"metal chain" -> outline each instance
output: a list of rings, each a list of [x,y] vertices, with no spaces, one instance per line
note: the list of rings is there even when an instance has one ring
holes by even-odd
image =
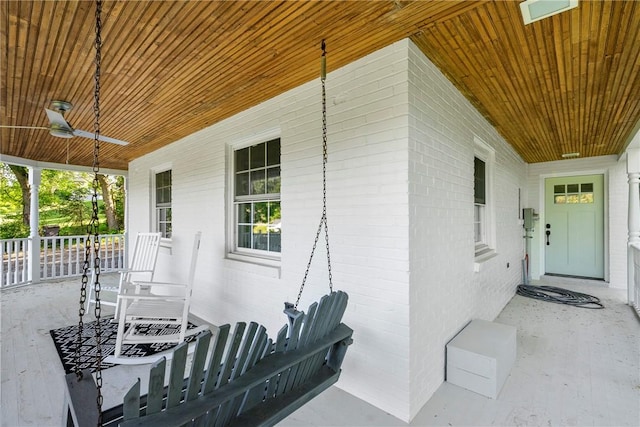
[[[310,269],[315,252],[323,226],[324,226],[327,258],[329,287],[331,293],[333,292],[332,275],[330,256],[329,237],[328,231],[326,193],[326,165],[328,157],[327,140],[326,100],[326,87],[325,83],[326,77],[326,47],[324,39],[321,46],[322,52],[321,65],[322,101],[322,124],[323,146],[323,207],[322,214],[313,245],[310,256],[304,275],[300,289],[294,307],[297,310]]]
[[[102,426],[102,406],[103,402],[102,389],[102,339],[101,316],[101,301],[100,294],[101,290],[100,277],[100,244],[98,212],[98,190],[100,187],[98,176],[99,170],[99,154],[100,144],[99,140],[100,130],[100,88],[101,66],[101,44],[102,46],[101,33],[102,25],[101,20],[102,4],[101,0],[96,0],[95,54],[94,99],[94,131],[95,135],[94,146],[93,169],[94,174],[92,203],[93,211],[91,225],[94,237],[94,263],[95,279],[94,286],[95,298],[94,313],[96,320],[95,326],[96,346],[96,359],[95,357],[97,397],[96,401],[98,412],[98,427]]]
[[[101,18],[102,4],[101,0],[96,0],[95,55],[94,94],[94,131],[95,135],[93,157],[93,169],[94,177],[92,183],[93,192],[91,200],[92,210],[92,216],[87,228],[87,237],[85,243],[85,256],[83,264],[83,271],[81,285],[78,332],[74,357],[75,370],[78,380],[82,379],[82,373],[80,369],[80,353],[84,324],[83,320],[87,295],[87,287],[89,280],[89,269],[93,267],[94,277],[95,304],[94,313],[96,319],[94,332],[96,341],[95,364],[96,385],[97,389],[98,427],[102,426],[102,406],[103,402],[102,389],[102,346],[101,305],[100,294],[101,290],[100,277],[100,268],[101,264],[100,255],[100,245],[98,207],[98,192],[100,185],[98,177],[99,171],[99,156],[100,112],[99,108],[101,63]],[[93,253],[93,265],[89,265]]]

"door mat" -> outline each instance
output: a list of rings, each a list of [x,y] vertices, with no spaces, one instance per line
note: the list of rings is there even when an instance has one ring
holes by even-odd
[[[62,364],[66,373],[75,372],[75,352],[77,344],[78,325],[74,325],[52,330],[50,332]],[[79,362],[81,370],[89,368],[95,373],[96,351],[96,344],[95,329],[96,321],[84,323],[81,344]],[[112,323],[110,318],[105,318],[100,320],[101,332],[102,370],[115,366],[115,364],[103,362],[105,358],[114,355],[118,323]],[[154,343],[150,344],[128,344],[122,346],[122,357],[138,357],[149,356],[173,348],[177,344],[169,343]],[[177,333],[179,325],[149,325],[139,327],[138,330],[142,333],[155,336]],[[188,342],[195,340],[196,336],[192,335],[185,340]],[[189,322],[188,329],[197,327]]]

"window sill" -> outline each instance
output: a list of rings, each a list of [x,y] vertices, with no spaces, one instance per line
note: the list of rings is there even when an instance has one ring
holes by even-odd
[[[485,263],[496,256],[497,256],[496,250],[486,247],[481,250],[476,251],[476,254],[474,260],[474,272],[480,272],[483,265]]]
[[[170,238],[166,238],[162,237],[160,240],[159,244],[159,248],[164,248],[168,250],[171,254],[172,246],[172,239]]]
[[[231,268],[240,269],[246,272],[257,274],[271,278],[279,279],[281,273],[280,260],[254,257],[235,253],[228,253],[225,259],[225,265]]]

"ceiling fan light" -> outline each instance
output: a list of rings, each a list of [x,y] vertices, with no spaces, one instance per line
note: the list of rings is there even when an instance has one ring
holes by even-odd
[[[52,124],[49,130],[51,135],[56,137],[65,138],[72,138],[74,135],[73,130],[68,128],[64,127],[54,124]]]
[[[574,8],[578,6],[578,0],[527,0],[519,4],[523,16],[524,24],[526,25],[537,21]]]

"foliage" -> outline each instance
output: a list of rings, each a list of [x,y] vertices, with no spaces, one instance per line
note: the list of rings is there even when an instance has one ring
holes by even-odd
[[[87,233],[87,225],[90,221],[92,212],[91,201],[93,175],[88,173],[54,170],[42,170],[39,198],[40,229],[46,225],[60,225],[60,235],[83,235]],[[22,210],[22,190],[14,174],[6,164],[0,162],[0,239],[27,237],[29,233],[29,227],[23,225]],[[124,177],[107,176],[113,190],[112,197],[116,203],[116,213],[119,218],[119,224],[124,224]],[[100,190],[98,189],[100,233],[118,233],[122,230],[108,230],[106,223]]]

